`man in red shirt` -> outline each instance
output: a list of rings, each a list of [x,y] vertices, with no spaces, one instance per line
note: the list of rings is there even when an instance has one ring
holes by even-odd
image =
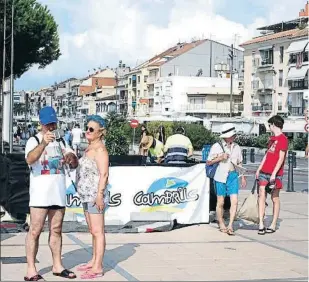
[[[281,116],[276,115],[272,117],[268,120],[269,128],[273,135],[270,138],[267,152],[262,161],[256,173],[256,178],[259,182],[259,229],[258,234],[263,235],[266,233],[274,233],[276,230],[276,226],[279,214],[280,207],[279,192],[282,187],[282,181],[284,170],[284,165],[288,148],[288,139],[282,132],[284,121]],[[271,196],[273,204],[273,219],[271,225],[265,229],[264,222],[266,194],[265,188],[269,185],[274,185],[273,193],[272,191]]]

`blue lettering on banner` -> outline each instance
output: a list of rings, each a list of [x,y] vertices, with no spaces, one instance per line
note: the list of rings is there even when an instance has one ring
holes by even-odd
[[[69,208],[76,208],[81,207],[81,201],[78,194],[72,184],[67,188],[66,193],[66,206]],[[107,190],[107,196],[109,200],[108,207],[115,207],[120,206],[122,202],[121,197],[122,197],[121,193],[119,193],[111,194],[111,191],[109,191],[111,189],[111,185],[109,185],[107,186],[108,192]]]
[[[157,205],[180,204],[186,203],[190,202],[199,200],[198,190],[194,189],[189,191],[188,190],[187,188],[183,188],[179,187],[176,191],[172,191],[166,190],[163,194],[159,195],[157,195],[153,192],[149,193],[145,193],[142,191],[139,192],[134,196],[133,201],[135,205],[140,206],[144,205],[151,206]]]
[[[81,205],[81,201],[78,195],[78,194],[67,193],[66,196],[66,206],[70,208],[73,207],[78,207]],[[108,195],[109,201],[108,206],[111,207],[115,207],[120,206],[122,202],[121,199],[121,193],[117,193],[112,195],[111,194],[109,190]]]
[[[133,199],[133,203],[137,206],[147,206],[154,209],[155,211],[157,207],[165,208],[163,207],[169,208],[174,207],[172,208],[180,210],[184,209],[187,203],[199,200],[198,189],[188,189],[189,182],[182,179],[177,178],[173,177],[167,177],[156,180],[152,183],[146,192],[140,191],[135,195]]]

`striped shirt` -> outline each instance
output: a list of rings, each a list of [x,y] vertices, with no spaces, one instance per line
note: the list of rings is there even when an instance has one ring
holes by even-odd
[[[187,161],[188,155],[190,151],[193,152],[193,147],[191,142],[189,138],[181,134],[176,134],[167,138],[164,150],[166,153],[165,162],[168,163],[186,163]]]

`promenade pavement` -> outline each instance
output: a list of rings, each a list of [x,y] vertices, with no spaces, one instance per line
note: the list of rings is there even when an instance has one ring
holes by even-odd
[[[279,229],[276,233],[259,236],[257,232],[257,226],[240,221],[235,222],[236,236],[230,236],[219,232],[215,224],[207,224],[184,227],[164,233],[122,234],[107,234],[107,249],[104,263],[105,267],[105,277],[96,280],[103,281],[221,281],[283,281],[308,281],[308,193],[293,193],[281,192],[282,207],[280,215]],[[21,281],[26,271],[24,243],[26,233],[11,234],[2,229],[1,238],[1,281]],[[92,252],[90,235],[86,233],[66,233],[63,237],[63,262],[65,266],[75,271],[77,266],[89,260]],[[47,281],[62,281],[66,280],[52,276],[51,269],[52,262],[48,244],[48,235],[45,231],[40,238],[40,246],[37,258],[37,268]],[[272,207],[269,199],[266,218],[268,222]],[[247,196],[248,191],[240,191],[240,203]]]

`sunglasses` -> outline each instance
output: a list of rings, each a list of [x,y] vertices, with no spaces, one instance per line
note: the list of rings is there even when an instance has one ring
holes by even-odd
[[[96,130],[94,128],[86,126],[86,131],[90,130],[88,131],[92,133]]]

